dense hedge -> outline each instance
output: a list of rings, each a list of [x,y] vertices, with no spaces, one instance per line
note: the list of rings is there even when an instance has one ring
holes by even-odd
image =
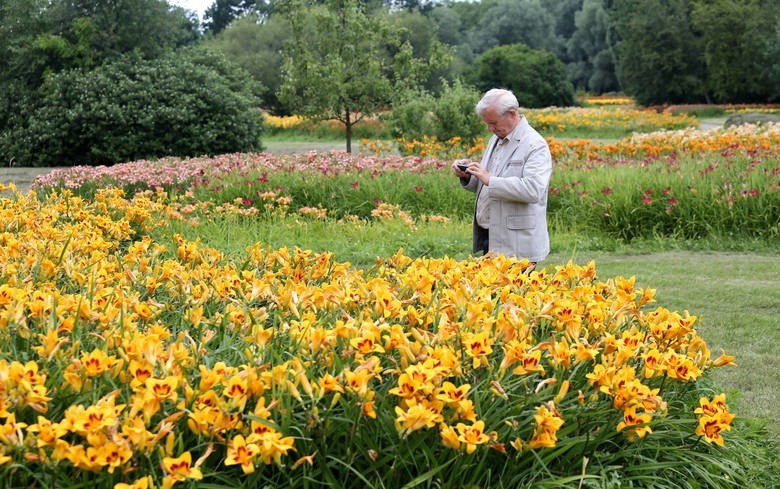
[[[36,100],[29,100],[27,114],[21,114],[23,122],[0,135],[0,159],[13,162],[14,166],[68,166],[80,164],[95,165],[166,156],[196,156],[260,149],[261,118],[258,112],[257,86],[248,75],[213,54],[202,51],[185,50],[150,61],[128,56],[106,64],[92,71],[69,70],[47,76]]]
[[[532,49],[523,44],[499,46],[490,49],[479,56],[472,67],[466,74],[470,82],[483,91],[496,87],[508,88],[514,92],[522,106],[530,108],[538,108],[550,106],[564,107],[574,105],[574,90],[567,78],[566,65],[551,52]]]

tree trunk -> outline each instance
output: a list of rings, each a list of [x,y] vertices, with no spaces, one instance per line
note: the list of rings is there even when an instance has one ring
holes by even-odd
[[[351,154],[352,152],[351,146],[352,132],[352,127],[353,123],[351,119],[351,114],[348,108],[346,111],[345,124],[346,148],[347,153]]]

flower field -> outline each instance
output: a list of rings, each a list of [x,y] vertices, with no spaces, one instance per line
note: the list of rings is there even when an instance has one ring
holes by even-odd
[[[552,225],[630,242],[636,239],[664,237],[687,239],[738,237],[777,243],[780,238],[780,164],[778,158],[780,128],[777,124],[708,131],[689,129],[638,134],[608,144],[588,139],[548,139],[555,162],[549,201]],[[57,188],[68,188],[85,197],[106,186],[116,185],[129,193],[161,188],[180,196],[192,191],[192,206],[215,204],[244,207],[246,212],[300,213],[300,209],[316,209],[335,219],[369,218],[379,203],[395,206],[414,217],[427,216],[462,218],[470,215],[474,204],[467,192],[453,192],[447,169],[452,158],[479,157],[481,146],[464,153],[458,140],[452,145],[428,140],[422,153],[429,156],[367,155],[338,152],[291,155],[233,154],[184,160],[175,158],[119,164],[111,167],[76,167],[54,171],[35,180],[35,188],[44,193]]]
[[[239,230],[249,219],[299,224],[324,220],[336,228],[359,222],[399,222],[408,228],[470,215],[472,202],[453,197],[447,161],[433,158],[310,153],[303,155],[228,155],[54,171],[36,181],[34,192],[23,195],[9,186],[0,197],[0,480],[7,487],[167,488],[172,487],[459,487],[759,487],[743,464],[754,455],[725,394],[708,380],[708,371],[739,362],[726,352],[712,352],[697,331],[697,316],[656,305],[653,288],[639,288],[634,277],[601,277],[596,264],[560,263],[533,269],[526,262],[495,256],[462,259],[408,256],[401,250],[364,268],[339,260],[331,253],[257,243],[232,254],[169,230],[220,219]],[[632,204],[635,218],[660,221],[674,196],[685,209],[685,196],[673,192],[687,185],[707,198],[694,205],[747,213],[759,201],[764,214],[778,211],[777,127],[705,133],[683,130],[636,136],[613,145],[555,140],[556,174],[550,198],[554,217],[581,207],[595,221]],[[762,230],[756,220],[748,226],[770,242],[778,228]],[[622,203],[635,190],[641,197],[631,204]]]
[[[503,468],[502,481],[535,483],[541,463],[549,474],[564,474],[553,452],[595,453],[616,446],[639,457],[643,440],[657,432],[685,433],[686,449],[708,452],[723,441],[733,419],[723,396],[696,383],[709,368],[730,363],[730,356],[713,357],[695,330],[696,317],[651,306],[654,291],[635,289],[633,279],[599,280],[594,264],[529,270],[526,263],[498,257],[478,260],[412,259],[399,253],[370,270],[356,270],[326,254],[254,246],[239,262],[227,259],[217,250],[173,236],[170,245],[154,242],[142,233],[175,214],[162,194],[140,193],[128,200],[117,190],[104,190],[88,201],[66,192],[52,194],[44,203],[34,198],[4,199],[0,333],[0,465],[5,480],[21,485],[78,485],[89,479],[106,487],[168,487],[194,480],[227,481],[240,478],[288,484],[326,474],[342,487],[363,487],[365,482],[399,487],[421,475],[419,462],[407,457],[424,445],[424,458],[441,468],[468,460]],[[359,468],[360,479],[348,468]]]

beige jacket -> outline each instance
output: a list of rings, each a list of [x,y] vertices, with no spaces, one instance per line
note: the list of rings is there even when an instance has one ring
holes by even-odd
[[[526,118],[522,117],[515,131],[510,134],[502,159],[494,164],[489,182],[490,203],[489,248],[493,252],[528,259],[533,262],[542,261],[550,252],[546,215],[548,191],[552,170],[552,159],[547,142],[528,123]],[[477,199],[484,185],[475,177],[460,180],[464,188],[477,194]],[[489,141],[481,162],[481,166],[486,166],[498,139],[495,135]],[[481,250],[477,238],[477,224],[474,220],[473,249],[474,253]]]

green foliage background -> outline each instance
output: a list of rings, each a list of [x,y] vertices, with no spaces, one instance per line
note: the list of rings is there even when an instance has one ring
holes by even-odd
[[[571,105],[571,90],[605,93],[623,92],[645,106],[678,103],[770,103],[780,101],[780,67],[775,61],[780,53],[780,0],[485,0],[478,2],[402,0],[359,0],[333,3],[328,10],[343,15],[351,8],[357,21],[330,23],[309,17],[299,35],[285,25],[285,15],[318,10],[323,2],[304,0],[220,0],[208,8],[202,25],[195,14],[161,0],[124,0],[120,2],[72,2],[68,0],[0,0],[0,164],[10,166],[41,164],[73,165],[85,161],[99,161],[107,154],[122,154],[117,147],[135,145],[132,137],[119,143],[103,120],[116,121],[116,108],[102,101],[92,102],[89,110],[56,102],[49,110],[39,109],[47,97],[54,97],[66,78],[89,74],[131,54],[139,65],[170,56],[190,57],[183,48],[199,45],[214,49],[232,72],[242,68],[259,84],[253,106],[280,115],[296,112],[328,118],[351,111],[347,126],[361,114],[387,110],[406,102],[402,95],[411,87],[439,96],[459,80],[480,91],[498,84],[516,89],[523,106]],[[147,136],[152,157],[170,156],[169,151],[214,153],[241,150],[257,122],[239,116],[231,127],[237,134],[226,139],[200,127],[185,129],[182,124],[208,125],[212,122],[195,121],[192,115],[214,113],[200,109],[174,117],[152,108],[146,116],[158,118],[158,128],[175,123],[176,139],[193,138],[173,146],[163,132]],[[165,89],[150,84],[145,88],[155,100],[189,99],[195,105],[210,105],[224,92],[211,97],[179,80]],[[68,126],[68,109],[94,118],[97,125]],[[81,146],[100,140],[92,154],[71,148],[70,140],[81,140]],[[62,137],[44,133],[54,121],[66,122],[55,127]],[[283,80],[290,96],[282,100]],[[349,79],[350,72],[362,72],[362,77]],[[46,154],[37,154],[45,139]],[[172,88],[186,93],[173,96]],[[494,67],[507,65],[500,73]]]
[[[567,107],[574,104],[574,89],[566,77],[566,68],[563,62],[550,52],[534,50],[522,44],[495,47],[485,52],[477,58],[471,70],[466,72],[466,78],[482,92],[494,87],[500,87],[512,90],[523,107],[537,108],[551,106]]]
[[[260,149],[261,120],[255,93],[256,83],[242,71],[230,66],[220,57],[194,50],[180,52],[151,60],[142,60],[135,56],[127,56],[85,73],[76,68],[47,76],[40,90],[40,99],[30,102],[26,108],[30,114],[27,125],[4,134],[0,141],[0,153],[6,153],[32,166],[53,166],[75,164],[98,165],[168,155],[193,156]]]

